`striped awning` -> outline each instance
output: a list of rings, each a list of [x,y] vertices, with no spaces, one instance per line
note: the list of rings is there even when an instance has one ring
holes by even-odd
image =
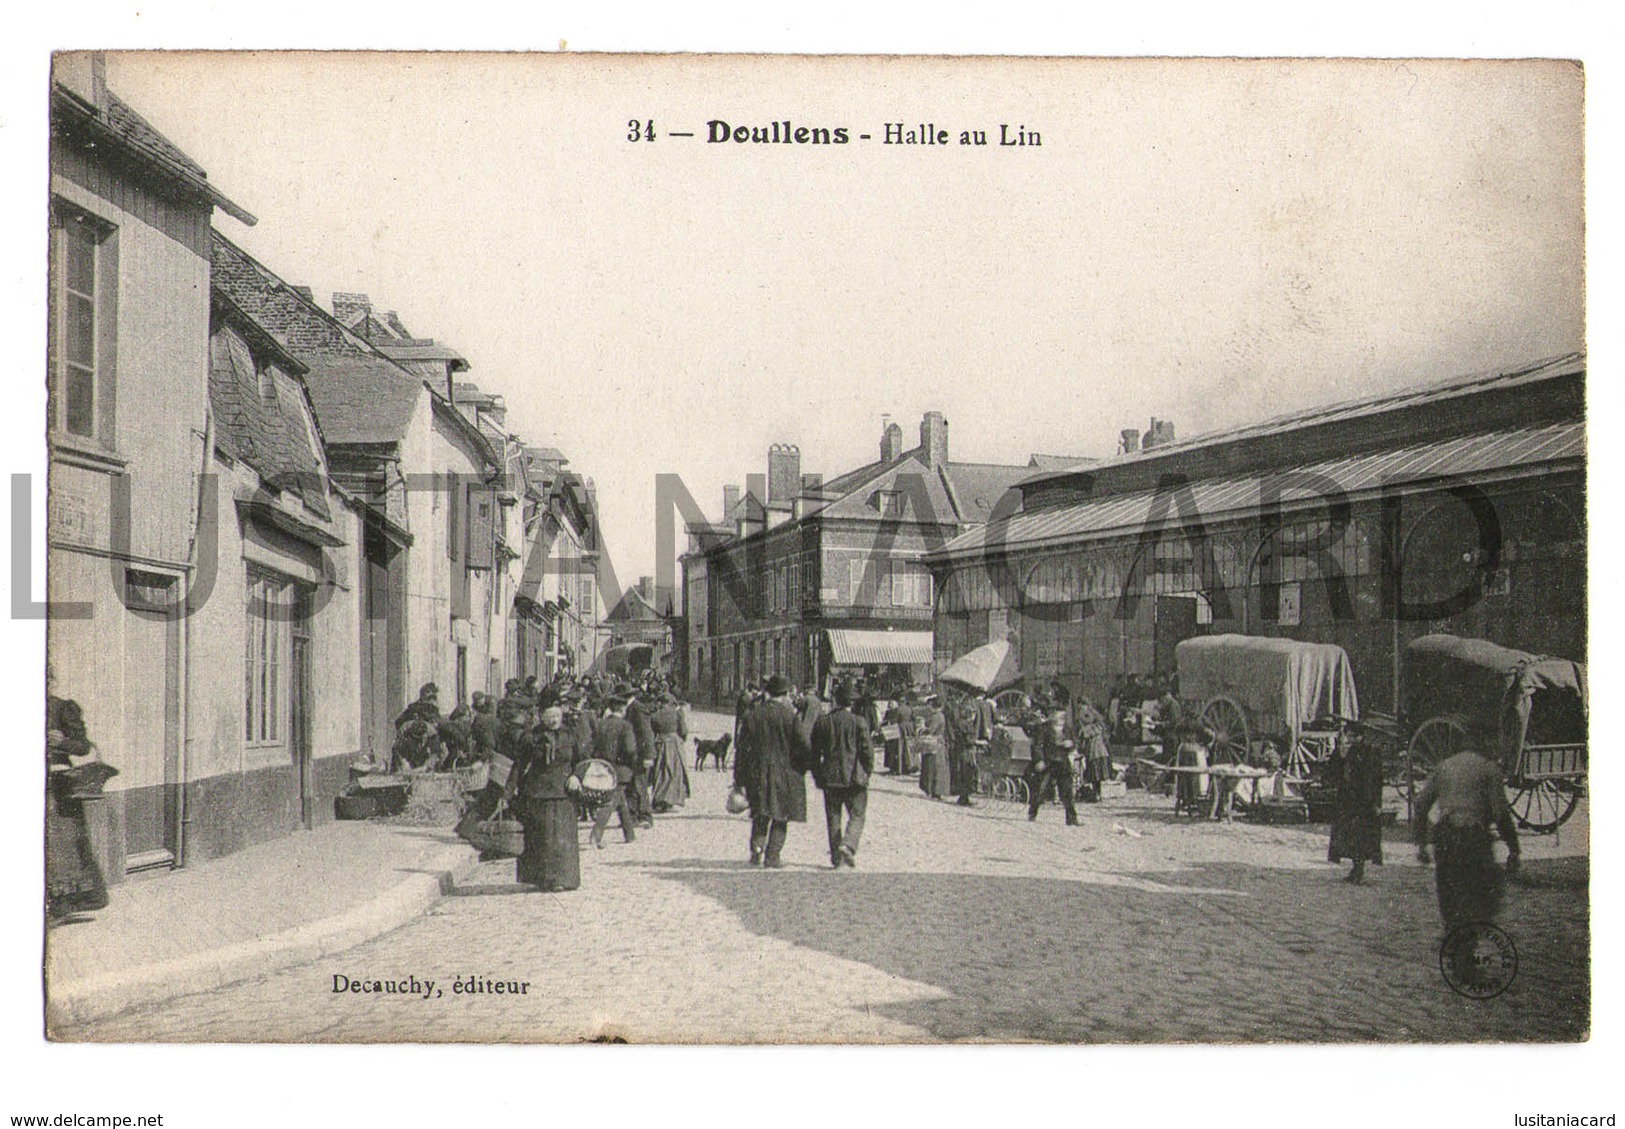
[[[829,629],[827,633],[832,650],[834,662],[838,664],[898,664],[921,665],[930,664],[933,659],[933,634],[929,631],[903,631],[840,629]]]

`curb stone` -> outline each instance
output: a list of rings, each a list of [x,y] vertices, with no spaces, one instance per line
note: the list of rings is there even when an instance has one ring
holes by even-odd
[[[75,1026],[110,1018],[129,1010],[211,990],[306,963],[369,941],[422,915],[479,865],[478,852],[470,845],[451,846],[431,863],[432,871],[412,874],[365,902],[326,919],[301,925],[261,938],[99,977],[46,987],[45,1026],[47,1039],[72,1041]]]

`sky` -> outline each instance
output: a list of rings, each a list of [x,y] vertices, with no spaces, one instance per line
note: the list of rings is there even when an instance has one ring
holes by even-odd
[[[1171,418],[1182,437],[1322,402],[1524,362],[1582,347],[1582,72],[1566,63],[824,59],[483,54],[145,53],[111,55],[109,86],[203,165],[222,192],[259,218],[251,229],[217,211],[216,225],[288,281],[329,294],[354,290],[470,359],[470,379],[507,398],[509,427],[531,442],[559,446],[598,487],[605,537],[622,583],[654,569],[655,474],[674,471],[713,518],[725,483],[763,472],[770,443],[798,443],[806,470],[832,476],[874,458],[888,412],[913,444],[922,412],[945,412],[954,459],[1025,464],[1030,452],[1111,455],[1120,429]],[[783,120],[850,131],[847,146],[711,142],[709,121],[760,127]],[[883,144],[886,123],[948,131],[948,145]],[[1039,145],[998,145],[1000,127],[1039,134]],[[655,124],[655,141],[628,141],[632,118]],[[985,147],[957,143],[975,128],[991,134]]]

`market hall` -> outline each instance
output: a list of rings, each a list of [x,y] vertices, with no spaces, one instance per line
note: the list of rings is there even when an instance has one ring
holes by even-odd
[[[1527,366],[1307,410],[1224,432],[1142,448],[1131,430],[1110,460],[1031,474],[1010,491],[990,521],[926,555],[941,595],[934,620],[937,669],[989,640],[1013,638],[1029,681],[1055,682],[1091,701],[1107,702],[1126,678],[1163,679],[1176,671],[1175,648],[1190,637],[1230,633],[1336,644],[1349,654],[1363,707],[1397,715],[1400,662],[1407,644],[1427,634],[1446,633],[1583,661],[1586,652],[1585,357],[1578,352]]]

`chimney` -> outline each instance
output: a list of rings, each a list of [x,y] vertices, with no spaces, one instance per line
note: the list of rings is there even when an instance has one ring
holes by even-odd
[[[935,469],[945,466],[948,461],[948,423],[940,411],[928,411],[923,417],[920,428],[921,446],[927,455],[930,467]]]
[[[641,576],[637,583],[637,589],[640,596],[652,606],[654,601],[654,584],[652,576]]]
[[[885,426],[880,446],[880,457],[882,462],[889,463],[901,456],[903,438],[901,426],[894,422],[890,422]]]
[[[732,519],[733,512],[740,502],[741,490],[737,484],[724,485],[722,522],[726,523]]]
[[[822,475],[818,473],[806,473],[801,475],[800,484],[800,490],[792,506],[792,520],[799,520],[806,515],[809,501],[814,500],[811,496],[820,494],[822,487]]]
[[[311,287],[303,285],[295,285],[291,288],[306,302],[314,304],[314,296]]]
[[[773,444],[768,451],[768,502],[770,506],[790,506],[800,490],[800,454],[798,446],[789,444]]]
[[[105,74],[105,53],[100,51],[61,52],[53,58],[51,68],[54,81],[100,115],[107,113],[108,104]]]
[[[1149,428],[1143,440],[1142,449],[1150,449],[1172,443],[1175,439],[1175,430],[1174,425],[1171,421],[1161,420],[1151,417]]]
[[[348,325],[352,320],[371,314],[371,307],[368,295],[361,293],[335,292],[332,299],[334,318]]]
[[[1120,439],[1119,454],[1129,454],[1136,453],[1139,449],[1140,431],[1135,428],[1124,428],[1120,433]]]

